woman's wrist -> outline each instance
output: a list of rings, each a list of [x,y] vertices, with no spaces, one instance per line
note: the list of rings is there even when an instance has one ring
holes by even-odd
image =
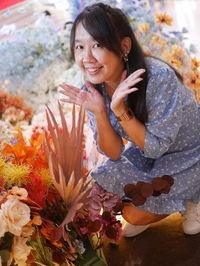
[[[118,121],[121,121],[119,122],[123,121],[127,121],[131,120],[134,116],[134,115],[133,111],[129,108],[127,107],[125,111],[120,114],[122,115],[116,116]]]
[[[98,111],[94,113],[96,119],[101,118],[101,119],[106,116],[107,116],[107,114],[106,109],[102,109],[98,110]]]

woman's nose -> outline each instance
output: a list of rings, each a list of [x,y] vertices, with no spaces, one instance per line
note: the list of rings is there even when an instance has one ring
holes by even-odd
[[[83,56],[83,60],[84,62],[88,62],[95,61],[95,59],[91,50],[92,49],[85,49]]]

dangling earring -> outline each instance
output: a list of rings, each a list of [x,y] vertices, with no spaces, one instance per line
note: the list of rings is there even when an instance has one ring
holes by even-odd
[[[125,53],[123,58],[125,62],[128,62],[128,56],[129,52],[125,52]]]

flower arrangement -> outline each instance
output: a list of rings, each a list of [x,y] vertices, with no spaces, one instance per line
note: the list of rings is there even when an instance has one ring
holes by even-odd
[[[31,118],[33,114],[33,113],[32,109],[26,106],[22,97],[20,96],[12,96],[5,92],[4,91],[3,89],[6,87],[9,82],[8,80],[5,80],[3,84],[1,85],[0,90],[0,119],[2,119],[13,125],[16,125],[18,122],[23,121],[29,121]]]
[[[102,237],[107,237],[115,241],[119,238],[121,230],[121,223],[116,219],[114,207],[119,200],[117,196],[107,192],[92,182],[88,176],[83,174],[83,146],[83,138],[84,110],[80,110],[76,121],[76,111],[73,107],[72,114],[72,121],[71,132],[68,128],[60,105],[61,128],[57,123],[53,114],[49,108],[47,112],[48,129],[35,127],[28,142],[19,129],[11,139],[9,143],[3,143],[1,152],[0,163],[0,256],[2,265],[63,265],[91,265],[107,265],[101,249]],[[99,255],[95,252],[97,248]]]

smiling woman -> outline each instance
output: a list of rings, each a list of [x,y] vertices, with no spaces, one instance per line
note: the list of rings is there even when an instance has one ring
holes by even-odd
[[[110,192],[120,195],[122,199],[130,202],[125,204],[122,214],[129,223],[124,232],[126,236],[134,236],[145,230],[149,224],[159,220],[174,212],[179,211],[184,214],[189,201],[196,203],[200,200],[200,142],[199,138],[200,122],[200,107],[189,88],[183,84],[180,76],[167,64],[155,58],[145,55],[137,41],[128,20],[121,10],[102,3],[98,3],[87,7],[78,15],[74,22],[71,33],[71,51],[76,63],[84,74],[86,80],[81,91],[77,88],[68,84],[63,84],[61,93],[69,97],[61,101],[77,104],[85,107],[90,117],[90,125],[93,131],[98,150],[109,158],[101,166],[96,168],[91,174],[98,184]],[[144,205],[137,208],[130,203],[131,199],[124,196],[123,188],[126,184],[147,183],[153,183],[154,176],[173,176],[174,182],[171,191],[167,190],[160,197],[149,196]],[[191,216],[187,214],[187,219],[184,223],[184,233],[193,234],[200,232],[200,222],[192,222]],[[196,206],[191,212],[198,216]],[[125,146],[123,143],[124,138],[129,142]]]

